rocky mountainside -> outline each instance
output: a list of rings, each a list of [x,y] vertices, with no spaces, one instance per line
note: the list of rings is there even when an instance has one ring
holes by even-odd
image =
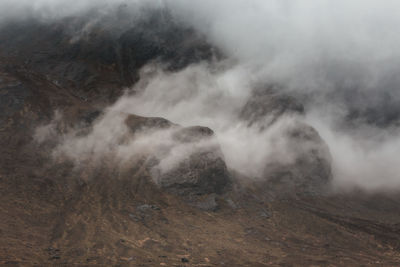
[[[123,89],[138,82],[140,69],[145,65],[155,61],[163,65],[166,71],[174,72],[196,62],[218,60],[225,56],[201,35],[189,27],[183,27],[166,13],[158,13],[138,21],[134,26],[118,30],[99,24],[77,38],[74,29],[84,22],[76,18],[69,18],[50,24],[32,20],[3,25],[0,31],[0,259],[1,265],[80,266],[104,265],[141,266],[308,266],[356,265],[393,266],[400,264],[400,249],[398,241],[400,233],[400,199],[395,195],[372,195],[357,191],[346,194],[332,192],[330,185],[332,178],[329,148],[314,128],[301,122],[290,126],[284,133],[290,146],[296,147],[296,158],[288,163],[266,163],[261,179],[252,179],[229,168],[214,131],[204,125],[182,126],[163,118],[145,117],[134,114],[118,113],[109,120],[105,108],[123,94]],[[291,114],[302,116],[304,109],[301,102],[270,85],[254,89],[253,95],[242,108],[239,118],[249,125],[256,125],[262,130],[274,124],[280,116]],[[121,119],[124,128],[114,130],[116,138],[103,156],[95,152],[54,155],[61,149],[75,148],[66,141],[60,149],[59,142],[97,132],[98,126]],[[124,162],[117,160],[121,150],[113,150],[142,140],[153,133],[162,135]],[[171,168],[165,168],[163,160],[177,153],[185,157]]]

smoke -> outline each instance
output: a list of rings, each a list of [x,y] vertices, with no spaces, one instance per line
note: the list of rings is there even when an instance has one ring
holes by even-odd
[[[243,62],[251,61],[264,65],[277,64],[276,69],[281,65],[286,73],[289,65],[296,67],[296,65],[329,63],[328,59],[336,58],[335,62],[345,64],[355,60],[365,62],[373,62],[395,55],[398,38],[395,34],[400,21],[397,15],[400,7],[397,1],[388,1],[384,3],[372,0],[363,1],[359,0],[330,2],[329,0],[304,2],[299,0],[283,1],[276,0],[262,1],[257,0],[249,1],[203,1],[199,3],[190,3],[180,0],[167,2],[173,11],[184,20],[206,33],[220,46]]]
[[[400,171],[400,167],[398,163],[398,153],[400,150],[400,132],[398,127],[394,126],[383,130],[372,125],[359,124],[349,129],[338,129],[335,125],[338,118],[330,114],[325,114],[321,115],[321,110],[317,109],[309,112],[307,121],[317,129],[329,146],[333,160],[332,165],[335,189],[348,191],[356,187],[372,191],[397,191],[399,187],[400,183],[399,175]]]
[[[249,74],[245,69],[211,65],[204,63],[189,66],[181,71],[173,73],[163,71],[161,66],[151,64],[142,69],[140,82],[134,87],[130,89],[114,104],[106,109],[103,114],[90,126],[65,127],[60,131],[63,116],[57,111],[52,121],[48,124],[37,128],[34,135],[35,141],[42,144],[51,141],[56,144],[52,151],[54,159],[62,161],[66,159],[73,160],[78,169],[93,165],[102,164],[106,161],[123,168],[144,159],[157,162],[152,168],[153,172],[168,173],[191,155],[203,151],[217,152],[222,149],[222,156],[229,167],[249,177],[262,178],[266,165],[276,163],[291,164],[297,159],[296,147],[288,143],[287,137],[282,134],[293,127],[300,118],[295,116],[285,116],[266,129],[261,131],[257,123],[250,127],[247,121],[240,118],[240,112],[250,95],[252,85],[247,78]],[[189,127],[194,125],[206,125],[214,130],[216,138],[202,139],[195,142],[187,142],[176,137],[183,127]],[[151,119],[159,117],[165,117],[180,124],[166,123],[168,127],[151,127],[139,127],[140,131],[133,131],[127,122],[131,113]],[[270,120],[267,116],[261,120],[260,125]]]
[[[283,162],[288,163],[294,161],[294,148],[286,147],[287,140],[283,133],[293,125],[298,118],[290,116],[285,117],[262,132],[258,125],[249,126],[247,121],[240,118],[240,113],[249,98],[254,85],[251,80],[251,73],[239,66],[235,67],[218,66],[205,64],[198,64],[190,66],[179,72],[173,73],[165,72],[154,66],[149,66],[143,70],[141,82],[132,89],[138,93],[121,97],[110,109],[114,111],[135,114],[150,117],[165,117],[183,126],[204,125],[214,130],[220,144],[228,166],[247,176],[256,178],[262,176],[266,165],[273,162]],[[270,120],[266,117],[260,123]]]
[[[152,127],[140,124],[142,119],[149,120],[150,118],[143,118],[109,109],[92,125],[88,126],[65,127],[65,131],[61,132],[62,116],[57,111],[51,123],[37,128],[34,135],[35,141],[43,146],[50,145],[53,159],[62,163],[68,160],[74,162],[74,170],[80,173],[85,173],[84,178],[88,180],[92,177],[90,173],[96,173],[97,168],[106,168],[119,171],[130,170],[136,165],[141,168],[146,168],[150,170],[155,181],[165,174],[179,167],[181,163],[196,153],[214,153],[207,157],[213,156],[217,158],[222,156],[219,152],[219,146],[215,138],[199,138],[194,142],[181,127],[158,118],[151,118],[158,122],[166,123],[165,127]],[[127,122],[132,118],[133,124]]]
[[[399,112],[400,95],[399,90],[400,51],[398,47],[400,40],[400,2],[393,0],[382,1],[372,0],[331,1],[327,0],[304,1],[296,0],[237,0],[201,1],[168,0],[152,2],[152,8],[165,8],[183,24],[189,25],[205,35],[209,41],[221,50],[228,58],[225,62],[196,64],[176,73],[169,73],[156,66],[147,66],[143,71],[140,82],[133,88],[137,95],[126,94],[113,105],[105,115],[131,113],[146,116],[160,116],[183,125],[203,125],[212,128],[216,133],[229,166],[249,176],[259,177],[267,163],[276,161],[291,162],[297,157],[293,154],[296,149],[288,147],[288,141],[283,133],[298,121],[303,121],[315,127],[331,150],[335,185],[341,188],[361,187],[370,190],[385,190],[398,188],[400,181],[396,152],[400,151]],[[251,96],[257,84],[277,84],[281,94],[293,95],[304,103],[306,117],[284,115],[268,128],[260,132],[259,124],[250,126],[240,116],[240,112]],[[47,1],[5,2],[0,5],[12,10],[9,14],[37,16],[51,20],[72,15],[78,15],[97,8],[107,14],[123,4],[129,4],[131,13],[146,1],[83,1],[75,5],[67,5],[60,1]],[[108,144],[112,147],[119,141],[112,139],[127,131],[118,127],[123,124],[121,119],[105,119],[96,124],[92,132],[75,146],[76,138],[64,142],[65,146],[78,151],[83,147],[89,146],[93,154],[101,153],[93,150]]]

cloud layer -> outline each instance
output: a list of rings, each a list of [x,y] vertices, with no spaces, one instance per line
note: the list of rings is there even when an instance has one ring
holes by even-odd
[[[335,180],[340,187],[359,186],[368,189],[391,189],[400,185],[400,168],[395,155],[400,150],[399,116],[393,115],[400,100],[399,80],[400,62],[400,5],[399,1],[358,0],[344,1],[314,0],[310,1],[290,0],[229,0],[191,2],[182,0],[153,1],[150,5],[145,1],[83,1],[73,5],[60,1],[16,1],[12,2],[5,0],[0,5],[4,17],[24,17],[35,16],[49,22],[66,16],[86,14],[89,10],[98,9],[106,15],[127,3],[132,13],[140,16],[140,6],[146,5],[152,8],[167,8],[175,19],[196,29],[206,35],[210,42],[220,48],[227,57],[228,61],[217,65],[197,64],[177,73],[167,73],[152,65],[143,70],[141,83],[134,88],[140,94],[122,97],[110,110],[148,116],[161,116],[184,125],[205,125],[216,131],[229,165],[251,176],[259,176],[265,163],[274,158],[285,158],[291,149],[284,146],[285,140],[279,139],[283,128],[299,118],[285,117],[271,128],[261,133],[254,127],[249,127],[238,120],[238,113],[249,98],[256,84],[279,84],[283,93],[294,95],[303,101],[306,107],[306,115],[304,120],[316,128],[329,145],[333,158]]]

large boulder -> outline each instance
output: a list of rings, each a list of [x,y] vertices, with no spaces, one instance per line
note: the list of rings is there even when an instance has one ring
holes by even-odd
[[[265,187],[273,194],[280,195],[285,195],[285,193],[295,193],[316,194],[321,193],[332,178],[331,169],[331,156],[328,147],[315,129],[302,121],[301,117],[304,112],[304,107],[297,99],[284,93],[282,89],[277,86],[267,86],[254,89],[253,95],[245,105],[240,113],[243,120],[248,123],[249,127],[258,127],[260,132],[266,131],[274,124],[283,119],[290,117],[291,122],[281,126],[279,133],[279,139],[284,140],[282,150],[277,153],[276,160],[269,161],[266,165],[263,174],[263,183],[266,183]]]
[[[287,139],[286,149],[290,149],[290,154],[291,160],[284,162],[274,162],[267,165],[264,171],[264,177],[271,192],[276,195],[285,195],[285,193],[310,194],[313,195],[324,193],[332,178],[331,167],[331,156],[328,147],[314,128],[306,124],[298,122],[290,127],[283,133]]]
[[[221,150],[213,131],[206,127],[197,126],[184,128],[161,118],[147,118],[133,115],[129,115],[126,120],[129,129],[139,138],[143,134],[161,131],[163,140],[155,140],[152,155],[148,155],[147,166],[149,169],[153,179],[159,187],[171,193],[184,196],[195,195],[203,195],[216,193],[221,194],[230,183],[230,176]],[[167,168],[164,166],[166,161],[174,162],[169,164]]]

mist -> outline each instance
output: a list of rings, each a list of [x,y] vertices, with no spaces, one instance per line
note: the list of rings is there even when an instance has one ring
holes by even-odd
[[[266,165],[273,162],[292,162],[296,156],[296,148],[290,147],[284,132],[299,121],[309,124],[316,129],[327,144],[332,155],[334,185],[341,190],[359,187],[368,190],[394,190],[400,187],[400,167],[396,155],[400,150],[400,94],[399,90],[400,52],[398,48],[400,43],[400,3],[396,1],[358,0],[345,1],[255,0],[249,1],[233,0],[191,2],[180,0],[155,1],[150,4],[145,1],[82,1],[78,4],[65,4],[61,1],[23,1],[11,2],[6,0],[0,3],[0,13],[5,20],[19,18],[36,17],[48,23],[70,16],[86,16],[90,10],[102,10],[93,19],[100,22],[102,17],[114,14],[120,4],[130,4],[128,9],[134,16],[144,16],[139,11],[144,7],[153,9],[166,8],[176,20],[192,27],[206,36],[207,40],[221,50],[225,57],[223,61],[194,64],[178,72],[170,72],[156,64],[146,66],[142,71],[140,81],[106,111],[106,115],[94,125],[94,130],[83,139],[72,135],[61,143],[57,150],[65,152],[67,148],[76,147],[92,155],[99,155],[106,144],[111,147],[115,146],[114,138],[124,132],[122,120],[114,119],[117,114],[131,113],[146,116],[164,117],[183,126],[200,125],[209,127],[215,131],[228,166],[250,177],[261,177]],[[258,124],[250,126],[240,118],[240,112],[251,96],[257,84],[279,84],[280,93],[296,97],[305,107],[305,115],[284,115],[268,128],[260,131]],[[126,151],[127,147],[121,147],[115,152],[121,156],[122,150]]]

